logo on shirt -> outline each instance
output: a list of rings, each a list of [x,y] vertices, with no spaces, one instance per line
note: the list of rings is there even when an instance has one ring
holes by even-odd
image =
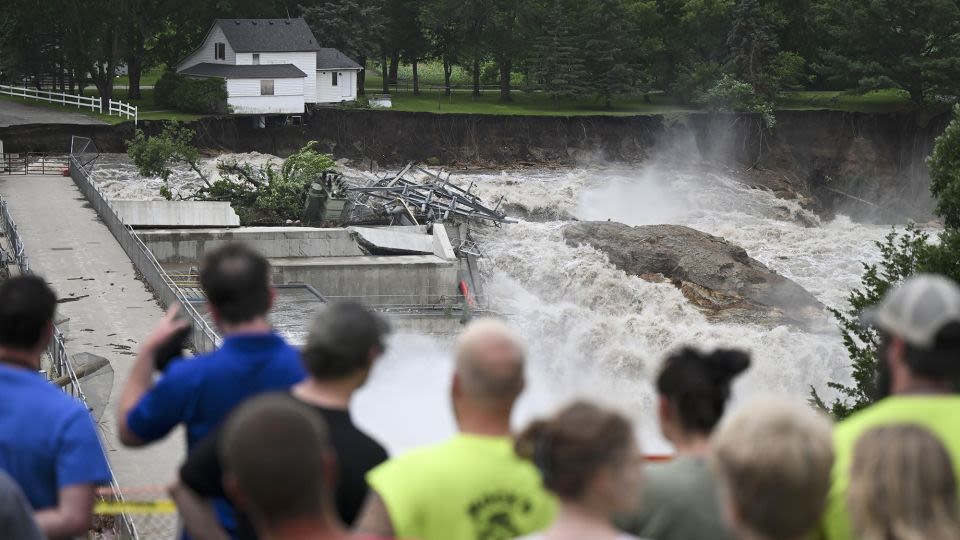
[[[529,531],[522,530],[517,524],[517,520],[520,516],[528,514],[533,510],[533,504],[529,498],[511,492],[502,491],[489,493],[471,502],[468,508],[468,512],[473,522],[476,540],[508,540],[520,536]]]

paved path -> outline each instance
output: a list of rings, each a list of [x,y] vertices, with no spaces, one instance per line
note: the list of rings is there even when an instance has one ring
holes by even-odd
[[[143,449],[126,449],[119,444],[115,429],[115,415],[120,392],[134,360],[138,342],[145,337],[162,315],[162,311],[142,282],[136,279],[133,265],[70,178],[57,176],[0,176],[0,194],[8,201],[11,213],[23,238],[32,270],[49,281],[61,300],[68,299],[58,306],[58,318],[70,318],[63,327],[68,353],[75,355],[84,352],[106,357],[115,372],[106,410],[100,421],[105,448],[121,487],[127,488],[165,484],[174,478],[176,468],[182,460],[185,446],[181,429],[162,442]]]
[[[31,100],[11,101],[7,99],[0,99],[0,127],[28,124],[46,124],[50,123],[77,124],[86,124],[107,125],[103,121],[79,112],[75,108],[65,107],[61,110],[35,105],[30,105]]]

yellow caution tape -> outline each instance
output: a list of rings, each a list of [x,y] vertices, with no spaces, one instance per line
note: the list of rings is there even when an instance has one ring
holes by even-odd
[[[151,501],[99,501],[95,504],[94,513],[101,515],[138,514],[169,514],[176,513],[176,507],[173,501],[168,499],[162,499]]]

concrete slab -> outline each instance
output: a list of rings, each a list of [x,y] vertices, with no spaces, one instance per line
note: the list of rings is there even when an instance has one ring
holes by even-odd
[[[104,446],[121,487],[161,486],[173,479],[185,452],[182,429],[163,441],[143,449],[127,449],[118,443],[115,426],[115,414],[121,388],[127,378],[140,342],[162,316],[163,312],[143,283],[137,279],[131,262],[70,178],[54,176],[0,176],[0,193],[9,203],[12,215],[24,240],[32,270],[51,283],[59,298],[72,300],[58,305],[58,316],[70,318],[66,328],[66,345],[70,354],[89,353],[107,358],[114,374],[102,419],[98,424],[102,432]]]
[[[430,235],[394,230],[390,227],[348,227],[348,229],[358,234],[358,242],[372,252],[378,255],[389,254],[434,254],[433,240]]]
[[[81,124],[106,125],[106,123],[94,117],[78,112],[74,112],[75,108],[66,107],[56,109],[35,105],[31,105],[29,100],[20,101],[6,95],[0,102],[0,127],[31,124]]]
[[[356,242],[352,231],[340,228],[274,227],[244,227],[237,229],[174,229],[137,231],[140,237],[158,260],[164,264],[192,264],[198,262],[204,253],[228,241],[240,241],[249,245],[267,257],[346,257],[363,255]]]
[[[142,201],[114,200],[109,203],[124,223],[135,228],[170,227],[182,228],[187,227],[240,227],[239,217],[228,202],[204,201]]]
[[[457,257],[449,238],[445,226],[436,222],[433,226],[432,242],[433,254],[445,260],[456,260]]]
[[[306,283],[315,287],[328,299],[354,299],[373,305],[408,305],[437,304],[457,294],[457,280],[458,266],[455,261],[447,261],[433,255],[404,255],[398,256],[335,257],[315,258],[271,258],[274,284]]]

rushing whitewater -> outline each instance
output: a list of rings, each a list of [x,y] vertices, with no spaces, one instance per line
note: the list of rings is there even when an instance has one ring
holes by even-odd
[[[492,308],[510,318],[528,340],[530,360],[529,384],[515,420],[519,424],[576,395],[615,404],[636,419],[649,451],[666,449],[657,434],[652,379],[665,353],[685,345],[743,347],[753,354],[753,367],[734,388],[737,401],[754,394],[773,392],[806,399],[811,385],[824,392],[827,381],[848,379],[847,357],[836,332],[814,333],[787,326],[770,327],[709,321],[671,285],[646,282],[614,268],[594,248],[566,246],[562,236],[563,221],[521,222],[478,232],[477,236],[485,257],[481,261],[487,298]],[[844,308],[846,295],[859,281],[863,263],[877,260],[874,242],[889,232],[889,227],[856,223],[843,216],[823,223],[796,203],[779,199],[766,191],[749,188],[737,180],[737,172],[674,158],[634,167],[626,166],[468,174],[459,177],[462,184],[475,183],[474,191],[493,201],[504,195],[506,204],[539,215],[573,215],[580,219],[619,221],[631,225],[669,223],[686,225],[741,245],[750,255],[807,289],[827,306]],[[447,398],[450,341],[407,334],[393,336],[389,350],[355,404],[357,421],[381,436],[393,451],[443,438],[455,429]],[[114,156],[103,161],[94,178],[111,198],[156,198],[159,180],[138,178],[127,160]],[[174,176],[174,187],[196,187],[184,170]],[[270,156],[256,155],[259,162]]]

